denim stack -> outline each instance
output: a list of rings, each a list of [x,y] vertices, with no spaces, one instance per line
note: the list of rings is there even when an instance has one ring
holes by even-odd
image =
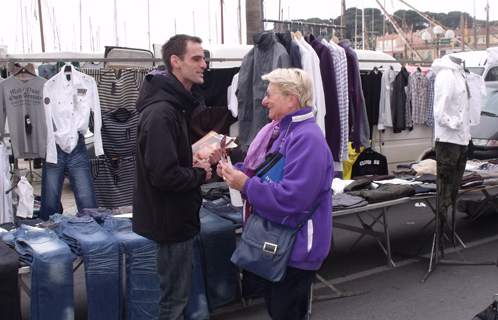
[[[211,201],[207,201],[202,204],[203,207],[209,211],[221,217],[229,220],[234,223],[236,228],[242,227],[242,207],[237,207],[232,205],[230,197],[224,195],[217,199]]]
[[[156,270],[155,259],[156,243],[133,232],[130,219],[113,217],[106,214],[102,214],[101,219],[103,229],[113,236],[120,243],[121,257],[124,252],[126,261],[126,319],[157,319],[159,312],[159,301],[161,292],[159,287],[159,283]]]
[[[23,225],[19,228],[11,231],[3,237],[4,241],[15,248],[19,255],[20,260],[26,262],[31,268],[31,319],[38,320],[45,319],[49,320],[56,319],[74,319],[74,298],[73,275],[73,262],[76,257],[65,243],[61,241],[55,232],[51,230]]]
[[[201,207],[200,213],[201,227],[201,231],[199,235],[199,247],[201,255],[208,307],[210,312],[214,312],[216,308],[235,300],[238,277],[238,269],[230,262],[230,258],[236,246],[236,224],[227,219],[224,219],[203,207]]]
[[[83,256],[88,304],[88,319],[121,319],[121,283],[122,257],[120,249],[121,244],[118,240],[103,228],[91,217],[85,217],[62,220],[59,227],[59,235],[62,241],[66,242],[73,252]]]

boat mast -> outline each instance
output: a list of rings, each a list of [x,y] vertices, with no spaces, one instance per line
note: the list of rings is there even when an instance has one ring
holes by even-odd
[[[147,4],[148,18],[148,36],[149,50],[152,50],[151,46],[150,37],[150,11],[149,0],[147,0]]]
[[[45,52],[45,48],[44,37],[43,28],[42,15],[41,4],[40,0],[38,0],[39,19],[40,26],[41,40],[42,52]]]
[[[221,10],[221,44],[224,44],[224,29],[223,12],[223,0],[220,0]]]
[[[82,48],[82,5],[81,0],[79,2],[79,6],[80,22],[80,51],[84,50]]]
[[[486,49],[490,48],[489,47],[489,1],[487,1],[486,10],[486,37],[485,41],[486,45]]]
[[[239,43],[242,44],[242,30],[241,13],[241,0],[238,1],[239,6],[238,10],[239,18]]]
[[[208,0],[208,20],[209,36],[209,42],[211,45],[211,27],[210,12],[211,12],[210,7],[210,1]]]

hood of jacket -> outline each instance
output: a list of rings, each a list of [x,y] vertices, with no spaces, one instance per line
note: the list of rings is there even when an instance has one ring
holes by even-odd
[[[147,74],[142,84],[143,88],[140,92],[136,104],[136,110],[140,113],[151,105],[160,102],[165,102],[173,106],[183,113],[183,109],[189,115],[191,119],[205,109],[204,99],[196,90],[196,86],[194,85],[191,91],[187,91],[181,82],[170,72],[166,72],[165,74]]]
[[[253,41],[254,45],[258,47],[259,50],[263,50],[264,51],[268,50],[272,48],[275,42],[278,42],[276,36],[273,32],[264,31],[259,33],[258,33],[253,36]]]
[[[459,67],[459,65],[451,61],[448,55],[445,56],[439,59],[434,60],[434,61],[431,67],[433,71],[436,75],[442,70],[447,69],[451,69],[457,71],[458,71]]]

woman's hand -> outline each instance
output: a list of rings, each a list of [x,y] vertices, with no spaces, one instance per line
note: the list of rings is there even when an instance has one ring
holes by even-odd
[[[217,168],[217,172],[220,177],[223,177],[223,179],[227,184],[230,187],[239,191],[242,191],[245,183],[248,178],[244,173],[234,168],[231,168],[227,165],[220,161]]]

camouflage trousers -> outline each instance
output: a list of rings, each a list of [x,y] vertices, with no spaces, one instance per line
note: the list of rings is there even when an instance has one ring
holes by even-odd
[[[436,142],[437,181],[437,193],[438,227],[441,253],[443,254],[443,239],[445,226],[448,219],[447,212],[450,205],[452,206],[452,220],[454,223],[457,198],[466,164],[468,150],[468,146],[464,146],[445,142]]]

